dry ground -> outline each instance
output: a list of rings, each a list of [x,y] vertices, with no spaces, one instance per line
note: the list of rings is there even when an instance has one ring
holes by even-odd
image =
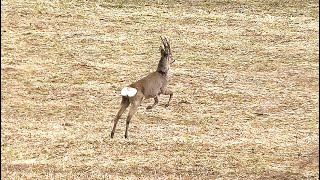
[[[1,0],[1,179],[195,179],[318,179],[319,158],[319,35],[319,2],[314,0],[305,1],[245,0],[189,1],[126,1],[42,0],[29,1],[17,0]],[[114,140],[109,137],[113,119],[119,107],[121,88],[155,70],[159,57],[160,35],[166,35],[170,40],[176,62],[170,72],[170,89],[175,92],[171,106],[164,108],[168,96],[160,96],[160,105],[151,110],[144,110],[151,100],[146,100],[133,118],[129,131],[129,140],[124,139],[124,116],[119,122]]]

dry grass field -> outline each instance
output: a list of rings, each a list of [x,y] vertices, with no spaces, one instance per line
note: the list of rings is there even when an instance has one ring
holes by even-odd
[[[319,2],[315,0],[229,0],[149,1],[58,0],[1,0],[1,179],[319,179],[319,49]],[[169,38],[175,63],[171,67],[169,88],[175,93],[170,107],[164,108],[169,96],[160,95],[160,104],[153,109],[145,110],[152,100],[145,100],[133,118],[129,130],[129,139],[124,138],[126,112],[119,121],[114,139],[110,138],[112,120],[119,108],[121,88],[133,82],[155,70],[160,57],[161,35]]]

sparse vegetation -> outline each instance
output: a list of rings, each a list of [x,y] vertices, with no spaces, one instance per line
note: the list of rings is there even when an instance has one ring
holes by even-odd
[[[314,0],[304,1],[258,1],[230,0],[208,1],[131,1],[37,0],[33,1],[3,0],[1,6],[1,178],[9,179],[187,179],[318,179],[319,137],[319,2]],[[159,46],[160,34],[169,37],[173,55],[176,61],[170,70],[171,77],[170,88],[175,94],[169,107],[164,108],[167,98],[160,97],[160,105],[149,111],[144,110],[152,101],[145,101],[132,120],[129,140],[124,139],[125,115],[120,119],[114,139],[109,137],[112,126],[112,120],[118,109],[121,88],[154,70],[160,57]]]

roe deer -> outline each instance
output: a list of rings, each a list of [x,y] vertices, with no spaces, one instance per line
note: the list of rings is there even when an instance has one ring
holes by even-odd
[[[123,113],[127,108],[131,104],[129,112],[126,121],[125,138],[128,138],[128,129],[130,121],[132,117],[136,112],[142,101],[144,99],[154,98],[154,103],[145,109],[150,109],[157,105],[159,101],[158,98],[161,94],[170,95],[169,99],[165,107],[168,107],[173,95],[171,91],[167,89],[168,77],[168,73],[170,66],[174,61],[172,57],[170,46],[167,39],[160,37],[164,47],[160,46],[161,58],[158,64],[157,70],[151,73],[145,77],[132,84],[127,87],[124,87],[121,91],[122,98],[120,110],[118,112],[114,120],[114,124],[111,133],[111,138],[113,138],[115,131],[116,126],[118,121]]]

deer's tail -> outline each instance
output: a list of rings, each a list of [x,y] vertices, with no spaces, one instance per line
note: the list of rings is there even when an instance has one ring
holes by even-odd
[[[137,91],[137,89],[136,88],[128,87],[124,87],[121,91],[121,95],[127,97],[132,97],[136,95]]]

